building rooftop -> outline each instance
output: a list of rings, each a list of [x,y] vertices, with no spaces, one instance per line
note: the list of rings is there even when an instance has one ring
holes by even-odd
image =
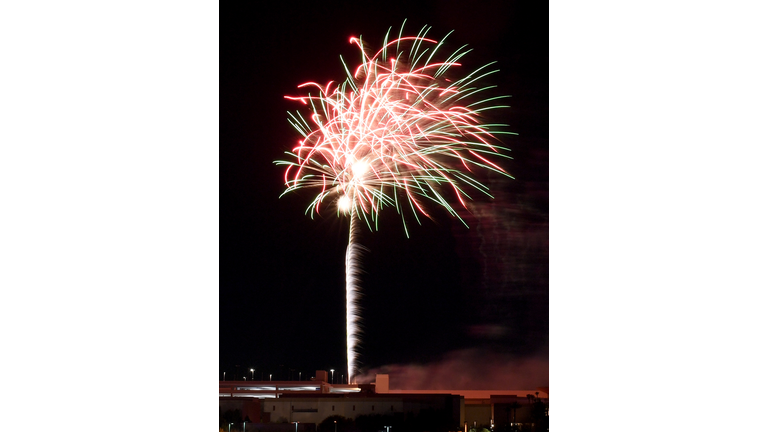
[[[472,400],[488,400],[500,396],[525,398],[529,394],[536,394],[543,399],[548,399],[548,387],[540,387],[535,389],[483,390],[448,389],[430,389],[426,390],[394,389],[389,389],[389,376],[385,374],[378,374],[374,383],[366,384],[332,384],[323,380],[293,381],[220,381],[219,392],[219,397],[249,397],[265,399],[291,396],[344,395],[357,395],[361,396],[388,395],[447,394],[463,396],[470,404]],[[322,376],[319,372],[317,376]]]

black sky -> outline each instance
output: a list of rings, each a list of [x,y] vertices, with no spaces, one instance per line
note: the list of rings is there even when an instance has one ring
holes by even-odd
[[[345,370],[344,254],[348,233],[348,221],[331,216],[310,218],[303,213],[311,194],[299,193],[277,199],[283,189],[281,169],[273,164],[299,137],[286,120],[286,111],[303,107],[282,97],[296,94],[296,85],[307,81],[326,82],[345,78],[339,54],[350,64],[358,59],[356,47],[348,43],[350,36],[361,36],[367,43],[379,46],[389,25],[397,29],[407,17],[406,32],[414,34],[424,25],[433,26],[429,34],[437,39],[454,30],[448,41],[457,47],[466,43],[474,50],[464,59],[464,72],[494,60],[502,70],[491,79],[512,106],[501,115],[518,136],[504,139],[513,159],[504,166],[516,179],[487,178],[496,199],[474,201],[467,229],[443,212],[435,211],[436,219],[409,224],[410,239],[405,236],[400,218],[393,210],[385,212],[378,232],[364,232],[360,240],[369,251],[362,257],[363,327],[361,369],[374,370],[386,365],[439,364],[468,354],[493,357],[496,365],[533,358],[546,360],[548,349],[548,21],[546,3],[437,1],[414,4],[396,1],[378,5],[355,4],[309,7],[287,2],[280,5],[222,4],[220,26],[220,376],[227,370],[227,378],[249,376],[249,368],[285,379],[319,369]]]

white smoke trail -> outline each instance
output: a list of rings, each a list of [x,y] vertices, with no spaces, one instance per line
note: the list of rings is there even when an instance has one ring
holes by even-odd
[[[357,359],[357,349],[359,329],[358,326],[359,315],[358,310],[358,299],[359,295],[358,280],[359,270],[357,260],[358,262],[359,251],[364,248],[356,242],[358,222],[354,209],[350,214],[350,230],[349,243],[346,252],[346,319],[347,349],[348,383],[354,383],[353,379],[358,370]]]

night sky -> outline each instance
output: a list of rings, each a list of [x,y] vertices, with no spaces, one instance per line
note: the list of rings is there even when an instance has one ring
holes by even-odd
[[[454,49],[466,43],[474,50],[462,60],[461,72],[467,73],[488,62],[497,61],[500,72],[490,78],[512,107],[496,115],[519,135],[502,138],[512,157],[503,167],[516,178],[484,177],[496,200],[475,198],[466,217],[469,229],[440,209],[433,210],[434,220],[407,218],[410,238],[405,235],[400,217],[391,207],[384,210],[378,232],[363,231],[360,241],[368,250],[362,257],[362,305],[361,381],[378,371],[390,371],[394,387],[505,387],[527,388],[548,385],[549,308],[548,303],[548,27],[546,3],[441,1],[435,2],[390,2],[378,7],[355,2],[345,6],[301,7],[289,2],[271,5],[221,5],[220,30],[220,219],[219,378],[250,378],[250,368],[256,368],[256,377],[290,379],[333,367],[339,374],[346,370],[344,256],[348,238],[348,221],[328,212],[311,218],[303,212],[311,200],[311,190],[278,198],[284,188],[281,169],[274,164],[300,137],[287,121],[286,111],[304,108],[282,96],[297,94],[296,85],[309,81],[324,83],[346,77],[339,56],[354,65],[360,56],[348,38],[361,35],[366,43],[379,47],[389,25],[395,31],[407,17],[406,32],[413,36],[424,25],[433,26],[428,35],[437,39],[454,30],[448,40]]]

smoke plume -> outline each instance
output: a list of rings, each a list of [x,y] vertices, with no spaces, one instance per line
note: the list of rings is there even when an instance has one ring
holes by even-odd
[[[390,390],[511,390],[532,389],[549,386],[549,374],[548,355],[544,355],[517,358],[511,355],[497,353],[482,349],[467,349],[446,354],[440,361],[426,364],[403,364],[387,365],[365,371],[356,377],[358,382],[374,382],[376,374],[390,374]]]

